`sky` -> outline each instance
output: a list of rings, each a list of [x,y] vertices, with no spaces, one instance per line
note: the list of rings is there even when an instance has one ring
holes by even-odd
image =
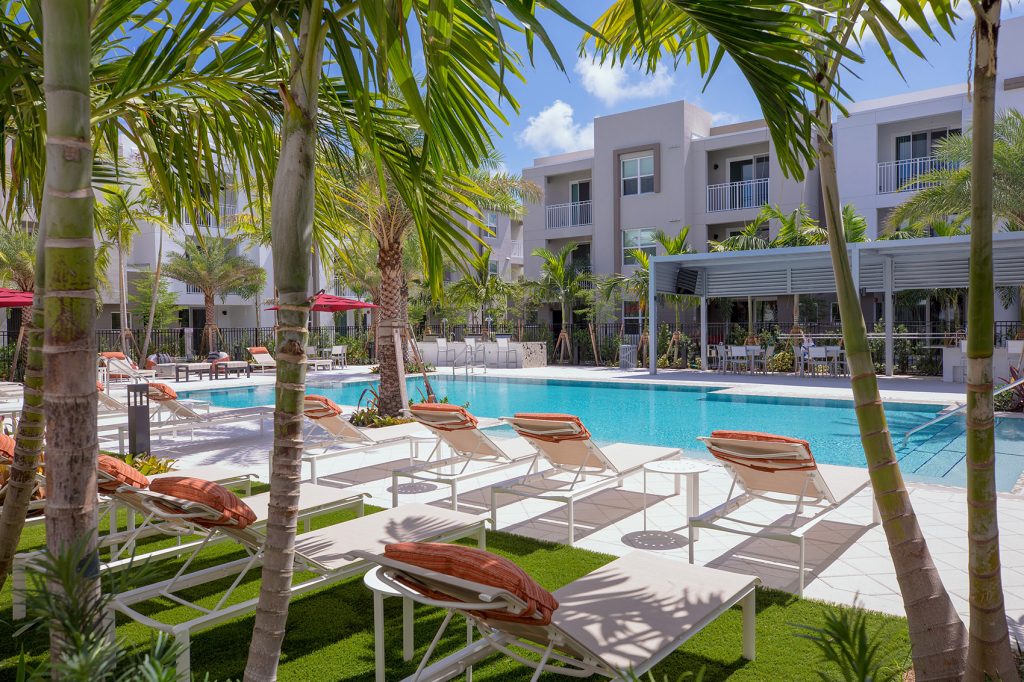
[[[543,20],[567,69],[562,73],[538,42],[533,66],[526,59],[523,69],[525,83],[513,82],[510,88],[520,107],[518,115],[509,105],[505,112],[510,125],[499,129],[500,137],[494,139],[507,169],[517,172],[531,165],[535,157],[592,147],[592,118],[683,99],[712,112],[716,125],[762,118],[756,99],[733,64],[724,62],[707,89],[696,67],[681,66],[675,71],[670,64],[651,75],[632,69],[622,70],[600,65],[576,54],[583,31],[549,14]],[[923,61],[900,47],[897,52],[903,78],[890,65],[875,42],[867,41],[862,47],[865,63],[853,66],[856,75],[845,74],[843,85],[855,101],[966,82],[970,71],[969,54],[971,22],[961,2],[961,20],[955,27],[955,36],[941,35],[937,44],[915,30],[913,35],[925,54]],[[611,0],[562,0],[565,6],[586,22],[592,23]],[[1004,3],[1003,20],[1024,16],[1024,1]]]

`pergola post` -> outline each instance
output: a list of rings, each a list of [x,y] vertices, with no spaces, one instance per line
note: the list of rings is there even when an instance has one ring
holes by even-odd
[[[649,372],[652,376],[657,374],[657,361],[658,353],[657,340],[658,336],[657,331],[657,308],[656,304],[657,288],[657,279],[655,274],[657,262],[653,257],[649,262],[648,302],[647,306],[648,310],[649,329],[648,332],[648,355]]]
[[[707,297],[703,295],[700,298],[700,364],[701,370],[708,370],[708,332],[707,309]]]
[[[885,348],[885,368],[887,376],[892,376],[894,372],[894,345],[893,341],[894,313],[894,306],[893,293],[894,283],[893,262],[892,258],[885,258],[883,262],[884,312]]]

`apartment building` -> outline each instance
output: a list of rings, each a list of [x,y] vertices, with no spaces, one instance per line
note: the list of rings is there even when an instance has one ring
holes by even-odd
[[[689,245],[699,252],[707,251],[709,241],[721,241],[746,227],[767,203],[789,212],[804,203],[815,218],[821,215],[820,182],[813,169],[800,181],[784,177],[763,119],[714,127],[711,114],[690,102],[678,101],[594,119],[594,149],[538,158],[522,174],[543,189],[543,199],[528,206],[522,225],[525,252],[541,247],[554,250],[571,241],[578,244],[573,261],[599,275],[627,272],[635,266],[628,251],[637,247],[652,254],[663,253],[652,238],[657,229],[674,236],[685,224],[690,226]],[[971,104],[966,85],[959,85],[856,103],[835,124],[841,202],[852,203],[868,222],[870,239],[885,229],[888,212],[920,188],[911,181],[936,166],[933,147],[946,136],[969,128]],[[1001,32],[997,108],[1024,108],[1024,17],[1004,22]],[[539,275],[539,260],[527,257],[524,270],[527,278]],[[635,316],[635,303],[624,303],[623,317]],[[771,238],[777,234],[778,224],[769,224],[764,235]],[[785,302],[779,301],[774,313],[782,319]]]
[[[523,225],[522,221],[508,215],[494,211],[483,211],[479,219],[485,227],[470,225],[468,221],[460,220],[467,230],[475,233],[481,241],[474,248],[479,255],[489,248],[488,266],[490,275],[509,281],[516,281],[524,276],[524,256]],[[450,273],[449,279],[457,277],[454,273]]]

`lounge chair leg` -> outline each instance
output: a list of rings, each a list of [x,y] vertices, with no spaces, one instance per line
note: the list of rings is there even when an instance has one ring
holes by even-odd
[[[317,463],[315,458],[311,458],[310,460],[311,482],[316,485],[318,482]]]
[[[877,525],[881,523],[882,519],[881,520],[880,510],[872,492],[872,523]]]
[[[375,682],[386,682],[384,666],[385,659],[384,642],[383,596],[384,594],[375,590],[373,596],[374,649],[375,669]]]
[[[496,501],[497,495],[496,491],[492,487],[491,492],[491,518],[492,530],[498,530],[497,505]]]
[[[799,569],[798,596],[803,597],[805,582],[805,544],[804,539],[802,536],[799,542]]]
[[[756,652],[756,590],[752,588],[748,594],[741,601],[743,616],[743,657],[751,661],[755,660]]]
[[[457,482],[452,480],[451,485],[451,507],[453,511],[458,511],[458,497]]]
[[[178,632],[175,636],[175,641],[178,646],[179,650],[176,662],[177,676],[179,682],[188,682],[191,680],[190,663],[190,634],[186,631],[184,632]]]
[[[408,661],[413,659],[415,646],[414,637],[414,604],[413,600],[407,597],[403,597],[403,660]]]
[[[574,546],[574,505],[572,500],[570,499],[568,503],[568,544],[570,547]]]
[[[398,474],[393,472],[392,477],[392,507],[394,508],[398,507],[399,503],[398,498],[399,493],[398,492]]]
[[[12,616],[14,620],[23,620],[26,616],[26,603],[27,575],[28,567],[20,562],[15,558],[11,580],[12,580],[12,590],[13,612]]]
[[[688,557],[690,565],[694,564],[695,558],[694,546],[696,539],[696,530],[692,523],[692,520],[688,520]]]

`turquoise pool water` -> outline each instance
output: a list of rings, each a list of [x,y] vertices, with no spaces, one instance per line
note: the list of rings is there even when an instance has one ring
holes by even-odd
[[[696,437],[721,428],[772,432],[808,439],[817,458],[824,463],[864,466],[854,410],[851,401],[739,395],[726,392],[722,387],[658,384],[475,377],[432,376],[431,381],[436,395],[468,406],[475,415],[489,417],[507,416],[519,411],[576,413],[598,441],[618,441],[679,447],[696,454],[704,454]],[[956,485],[964,483],[964,418],[953,417],[917,433],[906,447],[899,447],[902,434],[936,416],[942,407],[934,404],[892,403],[886,405],[889,423],[905,473],[916,478]],[[1024,468],[1024,419],[997,419],[998,482],[1001,490],[1010,490]],[[273,404],[273,386],[189,392],[188,397],[208,400],[217,407],[242,407]],[[342,405],[356,405],[371,382],[311,382],[307,392],[323,394]],[[424,393],[422,378],[408,380],[410,398],[419,400]]]

